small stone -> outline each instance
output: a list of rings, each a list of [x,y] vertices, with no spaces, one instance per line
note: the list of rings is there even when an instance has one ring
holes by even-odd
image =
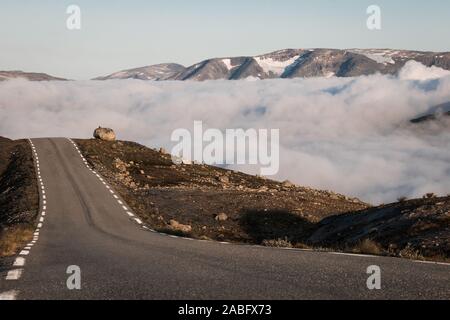
[[[218,180],[223,183],[229,183],[229,177],[224,175],[222,176],[217,177]]]
[[[216,215],[215,218],[216,221],[225,221],[229,218],[228,217],[225,213],[220,213]]]
[[[177,221],[173,219],[169,221],[169,225],[172,230],[179,231],[186,233],[188,233],[192,231],[192,227],[189,225],[182,224]]]
[[[290,188],[295,186],[293,183],[288,180],[286,180],[282,183],[283,187]]]

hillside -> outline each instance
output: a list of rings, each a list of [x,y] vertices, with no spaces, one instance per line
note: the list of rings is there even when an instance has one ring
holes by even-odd
[[[422,199],[416,199],[368,209],[363,211],[330,217],[323,220],[317,225],[317,229],[308,240],[310,244],[341,249],[350,248],[368,239],[375,243],[380,253],[384,252],[407,257],[417,258],[421,256],[439,258],[443,260],[450,258],[450,196],[439,198],[430,193]]]
[[[450,198],[436,198],[430,194],[428,198],[400,202],[395,204],[373,207],[360,201],[327,191],[321,191],[294,185],[289,182],[279,182],[211,166],[191,164],[175,165],[171,162],[171,157],[162,150],[156,151],[135,143],[122,141],[108,142],[97,140],[76,140],[89,163],[107,179],[146,224],[157,231],[202,239],[280,246],[309,247],[320,249],[399,256],[407,258],[445,260],[450,258],[450,240],[449,221]]]
[[[190,227],[189,236],[197,238],[254,243],[259,243],[263,241],[287,237],[294,242],[304,241],[313,224],[330,215],[363,209],[369,206],[356,199],[351,199],[335,193],[296,186],[288,182],[282,183],[206,165],[173,165],[170,156],[131,142],[108,142],[97,140],[76,140],[89,163],[108,180],[140,217],[152,228],[166,232],[179,232],[178,228],[170,224],[171,220]]]

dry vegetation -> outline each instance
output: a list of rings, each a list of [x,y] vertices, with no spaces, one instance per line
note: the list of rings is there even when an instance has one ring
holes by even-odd
[[[16,254],[28,242],[32,239],[33,233],[33,227],[29,225],[22,225],[6,228],[0,232],[0,257],[12,256]]]
[[[14,141],[0,137],[0,256],[7,256],[16,254],[20,247],[28,240],[32,238],[32,232],[38,212],[38,193],[35,170],[33,162],[31,149],[25,140]]]

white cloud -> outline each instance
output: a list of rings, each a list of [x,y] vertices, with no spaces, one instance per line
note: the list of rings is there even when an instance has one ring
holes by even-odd
[[[408,61],[403,68],[399,74],[399,78],[405,80],[422,80],[420,81],[435,79],[445,77],[450,75],[450,71],[437,67],[433,66],[431,67],[427,67],[420,63],[415,61]]]
[[[399,196],[419,197],[428,191],[443,194],[450,193],[450,126],[441,129],[412,126],[408,120],[427,111],[431,107],[450,100],[450,76],[430,81],[408,81],[405,74],[420,75],[420,79],[436,79],[436,69],[425,68],[417,64],[408,64],[399,77],[377,75],[355,78],[268,80],[255,82],[241,81],[183,82],[147,82],[135,80],[62,82],[29,82],[22,80],[13,80],[0,83],[0,135],[15,138],[25,137],[64,136],[90,138],[95,127],[100,125],[114,128],[120,139],[134,140],[149,146],[171,148],[170,137],[175,128],[193,128],[193,120],[202,120],[206,126],[216,128],[280,128],[281,168],[278,179],[288,179],[302,185],[332,190],[361,198],[373,203],[394,201]],[[257,172],[257,168],[238,167],[248,172]]]

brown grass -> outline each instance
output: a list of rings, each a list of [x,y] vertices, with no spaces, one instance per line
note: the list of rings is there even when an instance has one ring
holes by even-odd
[[[24,245],[32,239],[33,232],[33,228],[29,226],[20,225],[18,226],[11,227],[7,229],[0,233],[0,257],[4,257],[11,256],[15,255]]]
[[[372,240],[368,239],[365,239],[360,242],[355,246],[351,249],[354,253],[369,254],[376,255],[380,255],[384,252],[380,245]]]

